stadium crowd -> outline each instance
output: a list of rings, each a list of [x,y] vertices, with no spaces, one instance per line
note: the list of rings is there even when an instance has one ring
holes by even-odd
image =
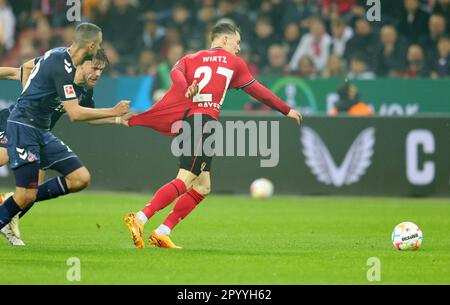
[[[263,0],[259,1],[219,0],[150,1],[138,0],[82,0],[82,21],[94,22],[103,29],[104,46],[110,61],[110,66],[106,73],[112,76],[125,75],[156,75],[161,87],[170,85],[169,72],[174,63],[183,55],[209,46],[208,30],[219,20],[227,20],[240,26],[242,33],[241,55],[249,64],[251,71],[254,75],[294,75],[309,79],[341,77],[352,79],[371,79],[377,77],[394,77],[409,78],[424,77],[441,78],[450,76],[450,0],[381,0],[381,21],[369,22],[366,17],[368,7],[365,0]],[[0,0],[0,66],[16,66],[54,47],[71,44],[74,24],[68,21],[66,15],[68,7],[65,0]]]

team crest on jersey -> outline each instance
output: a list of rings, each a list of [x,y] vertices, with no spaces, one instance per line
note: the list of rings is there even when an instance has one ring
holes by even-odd
[[[37,161],[37,159],[36,155],[30,152],[28,154],[28,161],[30,162],[34,162],[36,159]]]
[[[65,97],[68,98],[76,98],[75,90],[74,89],[72,85],[65,85],[64,88]]]

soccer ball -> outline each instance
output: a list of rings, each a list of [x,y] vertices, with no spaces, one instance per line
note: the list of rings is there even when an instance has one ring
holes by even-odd
[[[421,246],[423,239],[423,235],[421,229],[415,224],[411,222],[402,222],[395,227],[392,233],[392,241],[395,248],[399,250],[417,250]]]
[[[250,187],[250,193],[253,198],[258,199],[263,199],[271,197],[273,195],[274,187],[272,183],[269,179],[265,178],[260,178],[255,180],[254,180]]]

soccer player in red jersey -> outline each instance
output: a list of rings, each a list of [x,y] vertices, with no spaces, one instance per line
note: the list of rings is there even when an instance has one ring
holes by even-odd
[[[171,240],[169,236],[174,227],[183,219],[210,193],[211,183],[210,176],[211,156],[202,152],[204,142],[212,134],[204,132],[203,127],[210,123],[217,121],[227,89],[241,89],[256,99],[277,110],[300,124],[302,117],[298,111],[292,109],[268,89],[255,80],[249,71],[245,62],[237,56],[240,50],[240,32],[238,28],[228,23],[220,23],[213,28],[211,34],[211,48],[189,55],[185,56],[176,63],[171,72],[171,76],[173,83],[166,95],[147,111],[130,119],[128,125],[150,127],[164,134],[176,135],[172,128],[173,123],[182,119],[190,126],[192,131],[200,129],[200,134],[190,136],[198,142],[191,141],[193,154],[188,156],[184,155],[180,156],[180,168],[176,178],[160,188],[146,206],[140,212],[127,214],[124,219],[130,230],[132,239],[136,247],[144,249],[144,243],[142,235],[144,224],[157,212],[166,207],[172,202],[179,197],[173,209],[161,225],[151,233],[149,240],[150,244],[163,248],[178,248]],[[201,122],[201,128],[194,129],[194,122]]]

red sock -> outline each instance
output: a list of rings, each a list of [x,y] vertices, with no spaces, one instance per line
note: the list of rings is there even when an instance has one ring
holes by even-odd
[[[169,205],[175,199],[186,192],[186,187],[183,181],[179,179],[175,179],[163,186],[157,191],[151,201],[141,210],[146,216],[148,218],[152,217],[155,213]]]
[[[189,191],[179,198],[174,207],[174,208],[168,216],[163,223],[165,225],[172,229],[183,219],[202,201],[205,197],[193,189],[189,190]]]

